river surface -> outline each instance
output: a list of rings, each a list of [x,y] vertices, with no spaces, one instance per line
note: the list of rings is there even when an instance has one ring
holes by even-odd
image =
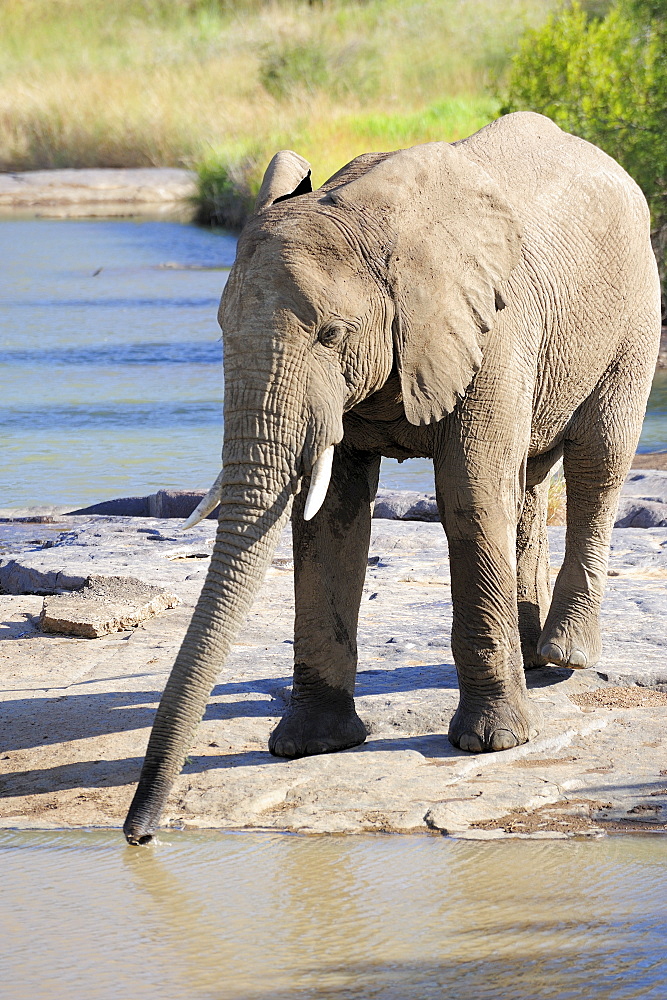
[[[162,488],[208,488],[219,470],[222,433],[222,349],[216,319],[218,300],[235,253],[236,240],[232,235],[167,221],[0,220],[0,340],[2,375],[0,382],[0,438],[2,442],[1,506],[90,503],[119,496],[144,495]],[[655,385],[640,446],[643,451],[667,449],[667,378],[660,376]],[[380,484],[392,488],[433,489],[432,465],[423,459],[402,463],[384,461]]]
[[[13,1000],[159,1000],[298,1000],[602,1000],[663,1000],[667,995],[665,936],[667,929],[667,839],[645,836],[591,841],[543,841],[465,842],[425,836],[308,837],[253,833],[169,833],[158,846],[142,849],[125,848],[120,832],[1,832],[0,849],[2,872],[0,996]]]

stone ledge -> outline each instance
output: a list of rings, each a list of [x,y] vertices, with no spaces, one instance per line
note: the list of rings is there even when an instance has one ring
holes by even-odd
[[[667,526],[667,471],[649,469],[641,470],[633,469],[626,479],[614,527],[628,527],[643,528]],[[161,518],[187,518],[206,494],[205,490],[193,491],[161,490],[148,496],[114,499],[76,510],[72,514],[91,514],[125,516],[146,516]],[[411,491],[396,491],[378,490],[373,517],[377,519],[430,522],[440,521],[434,494]],[[208,517],[217,520],[218,512],[218,507]]]
[[[89,576],[82,589],[45,597],[39,619],[39,626],[42,632],[86,638],[98,638],[113,632],[128,630],[178,604],[178,598],[162,589],[143,582],[133,577],[109,576]]]
[[[41,215],[64,217],[84,215],[98,215],[109,216],[142,214],[166,207],[186,204],[195,198],[197,191],[196,176],[193,172],[176,168],[101,168],[97,169],[78,169],[44,170],[0,174],[0,210],[29,211]]]
[[[662,704],[667,676],[667,528],[615,530],[612,544],[610,580],[602,614],[603,656],[596,669],[574,672],[554,667],[528,672],[529,696],[541,706],[546,722],[537,740],[508,752],[473,756],[451,747],[445,734],[459,694],[449,641],[452,613],[447,540],[439,524],[375,519],[359,619],[357,707],[371,734],[362,748],[293,762],[270,757],[266,742],[289,697],[293,650],[293,577],[290,530],[284,534],[262,588],[224,667],[165,813],[165,824],[190,827],[290,830],[304,833],[441,831],[464,838],[600,836],[606,829],[664,830],[667,817],[667,706]],[[44,598],[30,594],[0,595],[0,671],[3,729],[0,770],[0,827],[120,826],[134,790],[155,710],[204,577],[217,525],[209,520],[182,536],[173,521],[92,515],[5,526],[17,537],[16,549],[0,562],[50,579],[130,575],[180,596],[183,604],[129,630],[92,639],[43,633],[36,625]],[[564,554],[564,528],[549,529],[554,569]]]

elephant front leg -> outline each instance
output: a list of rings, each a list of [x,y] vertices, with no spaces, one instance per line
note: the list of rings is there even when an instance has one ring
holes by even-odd
[[[449,728],[449,741],[463,750],[475,752],[504,750],[525,743],[539,732],[542,720],[540,711],[530,699],[526,688],[518,623],[516,560],[516,499],[514,490],[504,490],[500,480],[495,489],[482,491],[469,482],[450,486],[439,501],[449,542],[453,607],[452,648],[459,678],[460,702]]]
[[[292,516],[295,575],[295,598],[294,679],[290,703],[284,716],[270,737],[269,749],[274,755],[292,758],[338,751],[363,743],[367,735],[364,725],[356,713],[353,699],[357,664],[357,622],[367,563],[371,524],[371,507],[377,488],[380,458],[343,445],[336,447],[331,482],[323,506],[311,521],[303,521],[303,511],[309,484],[306,480],[295,501]]]

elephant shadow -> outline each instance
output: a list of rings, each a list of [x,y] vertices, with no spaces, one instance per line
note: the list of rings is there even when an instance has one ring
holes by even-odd
[[[72,686],[65,694],[49,697],[7,699],[4,703],[4,722],[0,745],[0,756],[16,751],[98,737],[152,726],[161,691],[154,688],[130,691],[85,692],[86,684],[99,682],[85,681]],[[211,697],[240,696],[239,700],[220,702],[210,701],[204,715],[204,721],[237,718],[275,717],[281,715],[289,699],[291,688],[291,676],[283,676],[221,683],[214,687]],[[411,688],[456,687],[454,674],[453,681],[448,664],[428,668],[398,667],[392,670],[360,671],[360,695],[403,693]],[[114,678],[105,678],[105,683],[130,680],[152,675],[135,674]],[[72,694],[72,688],[85,688]]]
[[[0,755],[18,751],[146,728],[152,725],[161,691],[152,688],[132,691],[65,694],[53,697],[5,699],[5,719],[0,744]],[[223,682],[214,687],[211,697],[248,695],[238,700],[224,702],[210,701],[204,715],[205,722],[223,719],[275,717],[281,714],[291,693],[291,676]],[[400,694],[413,690],[457,689],[456,672],[451,663],[423,666],[401,666],[390,669],[361,670],[358,675],[357,697]],[[563,683],[573,672],[566,668],[548,666],[528,671],[526,676],[529,690]],[[113,678],[105,678],[105,682],[124,681],[151,675],[136,674]],[[84,687],[88,682],[83,682],[75,687]]]
[[[0,742],[0,760],[16,752],[147,728],[152,725],[161,692],[153,687],[144,690],[66,694],[54,697],[20,698],[5,703],[5,724]],[[0,796],[9,797],[79,788],[107,788],[137,782],[143,758],[138,756],[120,759],[79,761],[6,774],[0,778]],[[231,702],[210,702],[203,718],[209,721],[237,718],[278,717],[289,700],[291,677],[285,676],[246,681],[231,681],[216,685],[211,696],[247,696]],[[391,669],[362,670],[359,674],[359,696],[402,694],[412,689],[456,688],[456,675],[452,664],[425,666],[402,666]],[[365,744],[346,752],[358,753],[414,750],[429,758],[447,758],[467,755],[449,745],[444,733],[370,738]],[[184,769],[185,774],[247,766],[280,765],[280,759],[272,757],[266,750],[249,750],[239,753],[189,758]],[[537,688],[564,681],[572,671],[558,668],[543,668],[528,672],[528,687]]]

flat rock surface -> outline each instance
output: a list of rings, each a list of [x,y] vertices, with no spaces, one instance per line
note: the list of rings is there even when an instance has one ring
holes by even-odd
[[[616,527],[667,527],[667,471],[658,469],[632,469],[624,484],[615,523]],[[161,490],[154,494],[144,496],[112,499],[70,512],[74,514],[93,514],[119,516],[167,518],[185,518],[191,514],[205,495],[207,491]],[[377,494],[373,516],[380,519],[439,522],[435,494],[404,490],[396,491],[380,490]],[[217,520],[217,509],[207,516],[212,520]],[[17,513],[0,511],[0,517],[4,512],[10,518]],[[23,514],[30,516],[30,509]]]
[[[164,812],[165,823],[184,826],[274,829],[304,832],[435,831],[482,839],[508,836],[559,837],[621,829],[667,831],[667,528],[627,528],[614,530],[608,591],[603,610],[604,655],[596,668],[575,672],[553,667],[529,672],[530,696],[541,704],[547,724],[536,741],[510,751],[476,756],[452,748],[445,734],[459,694],[449,641],[452,608],[446,538],[439,524],[375,519],[360,617],[357,707],[370,732],[365,746],[342,753],[294,761],[273,759],[266,750],[268,737],[289,698],[292,659],[293,577],[289,530],[285,533],[251,614],[221,673],[182,775]],[[82,515],[60,519],[56,511],[51,522],[0,524],[0,662],[4,721],[0,749],[0,826],[12,827],[120,826],[133,794],[155,709],[208,566],[216,525],[209,520],[182,534],[176,520]],[[182,604],[129,630],[91,639],[44,634],[37,625],[45,594],[81,585],[90,577],[131,576],[177,595]],[[550,539],[554,574],[563,556],[564,528],[551,528]]]
[[[179,602],[177,597],[160,588],[127,576],[89,576],[82,589],[45,597],[39,619],[39,627],[42,632],[88,638],[97,638],[112,632],[123,631],[134,627],[169,608],[175,607]]]
[[[141,213],[143,206],[155,206],[186,202],[196,195],[196,175],[190,171],[176,168],[100,168],[96,169],[77,169],[43,170],[0,174],[0,208],[14,210],[39,210],[39,214],[63,216],[99,214],[108,215]]]

